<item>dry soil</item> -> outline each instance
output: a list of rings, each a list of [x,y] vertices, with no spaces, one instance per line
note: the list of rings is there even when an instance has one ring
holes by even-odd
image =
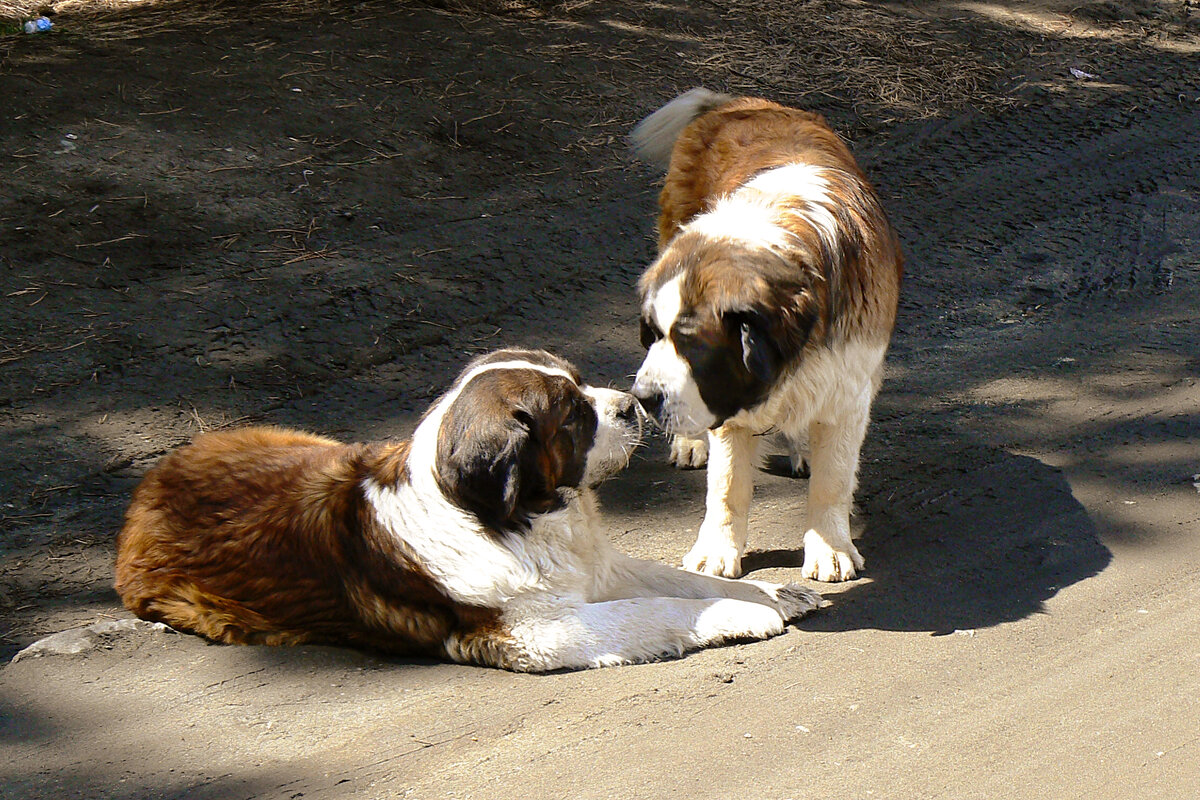
[[[625,386],[639,361],[634,284],[652,255],[656,174],[630,160],[623,137],[639,118],[693,84],[775,98],[821,112],[847,136],[883,195],[910,257],[900,321],[864,457],[856,527],[868,566],[862,580],[826,588],[833,604],[777,638],[638,667],[534,676],[315,647],[280,649],[211,646],[191,636],[143,630],[97,635],[82,654],[23,658],[0,669],[0,795],[6,798],[824,798],[1192,798],[1200,795],[1200,15],[1193,2],[876,3],[672,1],[474,4],[474,11],[401,3],[209,6],[176,2],[132,16],[58,13],[53,34],[0,37],[0,657],[54,632],[127,616],[111,588],[112,541],[131,488],[157,457],[202,430],[256,421],[292,425],[350,439],[399,436],[469,357],[502,344],[548,347],[575,361],[593,382]],[[670,470],[659,441],[602,491],[609,533],[623,551],[676,563],[702,517],[703,473]],[[756,578],[797,577],[805,482],[763,474],[756,491],[748,567]]]

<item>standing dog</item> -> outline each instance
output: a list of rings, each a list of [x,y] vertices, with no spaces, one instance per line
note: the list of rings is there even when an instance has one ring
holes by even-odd
[[[754,434],[777,429],[797,449],[807,436],[811,471],[803,575],[824,581],[852,580],[864,562],[850,538],[849,520],[859,456],[896,314],[903,260],[899,244],[875,193],[844,144],[819,116],[750,97],[738,99],[694,88],[645,119],[632,134],[634,147],[645,159],[669,166],[660,199],[659,256],[640,281],[642,343],[648,350],[632,392],[675,438],[671,459],[681,467],[708,464],[706,513],[696,544],[683,561],[687,569],[731,577],[740,575],[753,482]]]
[[[503,350],[474,360],[421,420],[410,442],[347,446],[325,438],[271,427],[210,434],[163,458],[136,489],[118,541],[115,588],[136,615],[223,642],[268,644],[335,643],[526,671],[605,666],[655,659],[726,641],[767,638],[820,603],[819,595],[799,586],[722,580],[628,557],[615,551],[601,532],[593,487],[625,466],[641,432],[632,395],[585,385],[572,365],[543,351]]]

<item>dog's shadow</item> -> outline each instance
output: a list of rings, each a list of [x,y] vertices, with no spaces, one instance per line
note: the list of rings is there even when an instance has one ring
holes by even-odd
[[[1084,507],[1077,501],[1061,471],[1038,460],[979,445],[965,445],[929,464],[906,465],[907,474],[897,474],[894,462],[883,475],[869,471],[858,495],[863,533],[857,544],[867,561],[863,579],[842,587],[829,587],[830,607],[801,623],[805,630],[835,631],[863,628],[928,632],[938,635],[989,627],[1041,612],[1045,602],[1065,587],[1099,574],[1112,560]],[[802,562],[802,551],[752,553],[746,567],[793,566]]]
[[[959,442],[925,462],[895,451],[863,463],[852,528],[861,534],[855,542],[868,563],[861,579],[843,584],[806,583],[823,592],[831,605],[799,623],[802,630],[837,631],[867,628],[940,634],[984,628],[1034,615],[1061,589],[1100,573],[1113,558],[1060,470],[1028,456],[1015,455],[993,447]],[[796,580],[787,572],[803,566],[802,537],[807,481],[759,471],[748,551],[742,562],[745,575],[773,580]],[[660,462],[637,470],[659,482],[679,483],[663,499],[697,521],[703,513],[703,472],[679,473]],[[680,503],[680,495],[689,495],[687,504]]]

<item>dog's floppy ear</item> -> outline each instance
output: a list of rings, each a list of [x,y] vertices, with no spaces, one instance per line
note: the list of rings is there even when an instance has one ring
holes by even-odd
[[[780,348],[784,360],[790,361],[798,357],[818,327],[818,322],[821,318],[818,298],[808,287],[788,292],[786,301],[781,304],[782,311],[777,318],[773,337]],[[826,335],[818,332],[818,337]]]
[[[566,504],[553,477],[545,472],[554,460],[546,450],[545,415],[520,406],[505,411],[492,405],[493,414],[483,413],[461,398],[447,410],[438,436],[437,480],[445,495],[462,508],[476,515],[485,526],[496,531],[527,530],[532,516],[556,510]]]
[[[783,292],[776,302],[767,304],[777,309],[771,313],[758,306],[730,311],[723,315],[731,337],[741,343],[742,361],[749,373],[764,385],[772,385],[786,364],[794,361],[800,354],[813,334],[820,316],[817,298],[808,288],[793,288]]]
[[[446,496],[462,508],[476,515],[485,526],[497,530],[521,529],[528,522],[519,509],[522,490],[522,457],[529,440],[529,426],[516,416],[491,418],[486,415],[474,415],[468,420],[452,406],[443,420],[439,433],[436,472],[438,482]]]
[[[771,333],[771,327],[766,315],[757,310],[738,310],[729,312],[724,315],[724,320],[731,337],[736,341],[740,340],[742,363],[752,376],[764,385],[771,385],[778,376],[783,360],[783,355]]]

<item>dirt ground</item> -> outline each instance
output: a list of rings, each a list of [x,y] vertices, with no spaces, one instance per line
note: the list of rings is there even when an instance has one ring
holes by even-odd
[[[501,345],[545,346],[575,361],[594,383],[626,386],[640,359],[633,286],[652,255],[656,174],[630,160],[623,137],[639,118],[691,85],[764,95],[824,113],[849,139],[884,197],[910,256],[900,321],[864,457],[856,523],[866,576],[825,590],[833,604],[777,638],[638,667],[535,676],[336,650],[219,647],[166,631],[102,635],[82,654],[23,658],[0,668],[0,796],[7,798],[868,798],[1191,798],[1200,796],[1200,77],[1200,10],[1194,2],[862,3],[833,1],[497,2],[477,12],[378,1],[287,5],[169,3],[138,15],[57,13],[54,33],[26,37],[0,25],[0,658],[54,632],[127,616],[111,588],[112,542],[131,488],[156,458],[200,431],[255,421],[297,426],[352,440],[399,436],[471,355]],[[627,553],[678,563],[702,517],[704,473],[672,471],[657,441],[602,492],[611,537]],[[747,567],[760,579],[796,578],[805,483],[763,474],[757,486]]]

